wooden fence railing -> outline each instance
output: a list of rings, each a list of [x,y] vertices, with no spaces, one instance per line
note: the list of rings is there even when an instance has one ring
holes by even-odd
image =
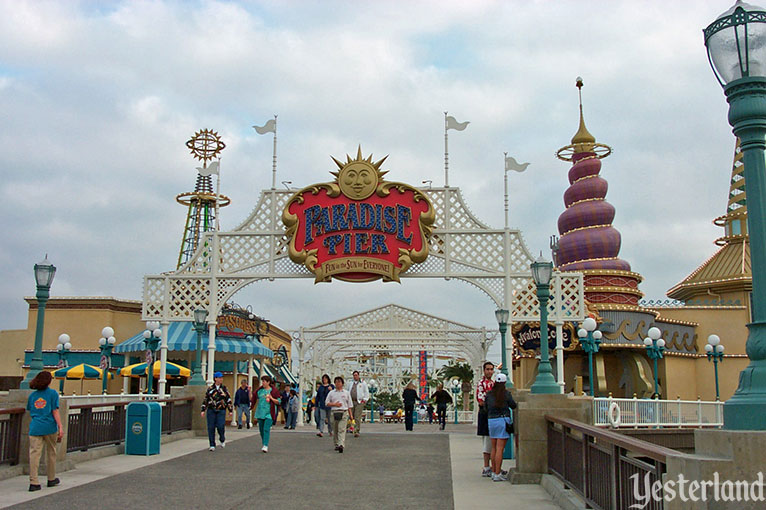
[[[119,444],[125,440],[125,420],[126,408],[130,401],[95,404],[71,405],[68,419],[67,452],[84,451],[94,447],[115,444]],[[162,406],[162,433],[169,434],[181,430],[191,430],[193,397],[185,397],[156,400]]]
[[[636,498],[633,489],[635,474],[642,488],[648,472],[651,485],[657,480],[661,480],[666,469],[667,457],[679,453],[672,450],[577,421],[547,415],[548,471],[560,479],[566,486],[580,494],[591,507],[601,510],[624,510],[635,504],[648,510],[662,510],[662,499],[647,501]]]
[[[21,424],[23,416],[26,411],[23,407],[21,408],[12,408],[0,409],[0,465],[6,464],[14,465],[19,464],[21,429]]]

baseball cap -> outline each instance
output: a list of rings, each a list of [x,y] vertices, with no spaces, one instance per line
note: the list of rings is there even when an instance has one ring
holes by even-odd
[[[223,377],[223,376],[222,372],[218,371],[214,373],[214,378],[216,378]]]
[[[499,383],[503,383],[507,382],[507,376],[503,373],[499,373],[495,375],[495,382]]]

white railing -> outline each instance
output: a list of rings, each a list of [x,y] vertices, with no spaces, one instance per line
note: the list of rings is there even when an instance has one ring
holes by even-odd
[[[643,427],[670,428],[723,427],[723,402],[718,401],[656,400],[634,398],[630,399],[622,398],[598,397],[593,399],[594,426],[611,427],[627,427],[638,428]]]
[[[464,411],[458,410],[458,423],[473,423],[474,418],[472,411]],[[447,424],[454,424],[455,420],[455,415],[454,408],[448,407],[446,415],[446,420]],[[385,422],[385,420],[381,420],[379,411],[375,411],[375,422]],[[367,409],[365,418],[369,423],[370,419],[370,411]],[[420,419],[418,419],[418,423],[422,423]],[[437,422],[435,418],[433,422]],[[429,421],[426,418],[425,422]],[[404,419],[402,416],[402,423]]]
[[[118,394],[96,395],[89,394],[83,395],[62,395],[61,398],[67,401],[71,405],[75,404],[79,405],[100,404],[108,404],[116,402],[129,401],[151,400],[155,400],[159,398],[157,394]]]

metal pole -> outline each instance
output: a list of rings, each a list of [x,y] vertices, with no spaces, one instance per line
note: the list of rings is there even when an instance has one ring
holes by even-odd
[[[38,304],[34,350],[32,359],[30,363],[30,368],[25,379],[20,383],[20,389],[29,389],[29,383],[38,373],[44,369],[42,354],[42,345],[44,325],[44,317],[46,305],[48,300],[50,287],[46,286],[37,286],[37,290],[36,297]]]
[[[275,124],[274,129],[273,146],[273,150],[272,179],[272,189],[276,189],[276,171],[277,159],[276,155],[277,147],[277,115],[274,115]]]
[[[763,417],[766,412],[766,160],[763,155],[766,150],[766,77],[746,77],[732,81],[725,86],[724,91],[730,106],[728,119],[735,135],[740,139],[743,158],[748,210],[747,221],[751,255],[752,279],[752,322],[747,325],[749,332],[745,350],[752,362],[740,373],[738,389],[724,405],[724,429],[735,430],[764,430],[766,426]]]
[[[507,376],[509,375],[507,360],[506,341],[507,323],[503,322],[499,324],[499,329],[501,336],[501,363],[502,365],[501,372]],[[512,383],[508,377],[507,380]]]
[[[192,368],[192,376],[189,381],[190,386],[205,386],[205,381],[202,375],[201,363],[202,339],[201,341],[202,332],[202,328],[204,328],[204,322],[201,326],[195,323],[196,337],[196,350],[195,357]]]
[[[374,423],[374,400],[375,390],[371,388],[370,390],[371,398],[371,419],[370,424]]]
[[[653,352],[654,370],[654,392],[658,399],[659,398],[658,383],[658,359],[656,355],[656,351],[654,354]],[[655,343],[655,348],[656,346],[656,341]]]
[[[717,356],[713,358],[714,365],[715,377],[716,397],[716,401],[720,401],[719,388],[719,387],[718,366],[717,368],[718,361]]]
[[[444,123],[445,126],[444,145],[445,150],[444,154],[445,176],[445,187],[449,187],[448,178],[448,140],[447,117],[447,113],[445,110],[444,114],[445,118]]]
[[[504,203],[505,225],[506,230],[509,226],[509,222],[508,215],[509,210],[508,187],[508,170],[504,165],[505,170],[504,171]],[[504,152],[504,155],[507,159],[507,152]],[[505,166],[505,159],[504,164]]]
[[[588,352],[589,377],[589,392],[591,397],[594,397],[594,387],[593,366],[593,360],[592,358],[593,354],[592,349],[593,348],[589,347]],[[592,344],[591,332],[588,332],[588,341]]]
[[[560,388],[553,376],[549,357],[547,307],[550,291],[549,283],[541,285],[537,285],[537,294],[540,304],[540,336],[541,358],[538,367],[538,373],[534,383],[530,389],[531,393],[542,394],[559,394]]]

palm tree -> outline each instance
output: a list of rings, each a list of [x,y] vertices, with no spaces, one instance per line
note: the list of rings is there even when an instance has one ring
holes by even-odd
[[[455,378],[461,381],[461,389],[463,400],[463,406],[464,412],[468,410],[470,399],[470,394],[472,390],[472,384],[474,373],[472,368],[469,363],[452,361],[439,370],[439,375],[444,381]]]

